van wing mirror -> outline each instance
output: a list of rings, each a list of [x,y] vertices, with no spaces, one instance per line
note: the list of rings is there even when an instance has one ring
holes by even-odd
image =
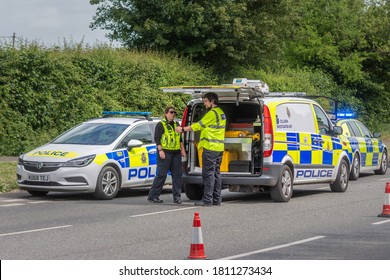
[[[379,132],[374,132],[373,134],[374,138],[379,138],[383,135]]]
[[[334,126],[333,128],[333,132],[335,136],[342,135],[343,130],[341,126]]]
[[[133,139],[132,139],[128,142],[127,146],[129,150],[130,149],[137,147],[141,147],[143,144],[143,142],[139,140]]]

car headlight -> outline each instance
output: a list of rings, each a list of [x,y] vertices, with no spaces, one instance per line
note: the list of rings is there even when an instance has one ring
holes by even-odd
[[[18,159],[18,163],[16,164],[23,166],[24,165],[24,161],[23,158],[24,154],[23,154],[19,156]]]
[[[90,155],[83,157],[74,159],[69,161],[65,163],[64,163],[63,167],[84,167],[88,165],[93,161],[96,156],[97,155]]]

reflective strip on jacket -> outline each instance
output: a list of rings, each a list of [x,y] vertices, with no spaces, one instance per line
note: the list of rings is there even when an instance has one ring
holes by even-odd
[[[173,127],[166,121],[168,120],[162,120],[161,122],[163,126],[164,130],[164,133],[161,138],[161,145],[163,149],[168,150],[180,150],[180,134],[175,131],[177,125],[175,121]]]
[[[223,151],[224,149],[225,128],[226,124],[226,117],[223,111],[218,107],[214,107],[206,113],[204,117],[197,123],[191,125],[192,131],[197,131],[201,130],[200,138],[200,142],[198,148],[203,148],[214,151]]]

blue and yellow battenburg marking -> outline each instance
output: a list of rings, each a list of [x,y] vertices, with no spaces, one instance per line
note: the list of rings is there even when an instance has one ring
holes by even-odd
[[[365,138],[364,141],[360,141],[355,137],[350,137],[342,136],[343,142],[346,145],[347,149],[348,156],[351,162],[352,162],[355,152],[359,151],[360,154],[361,166],[365,167],[368,166],[374,166],[378,165],[384,148],[384,144],[381,140],[369,138]]]
[[[78,156],[79,154],[75,152],[71,152],[52,150],[41,150],[37,151],[31,152],[27,154],[28,156],[45,157],[64,158],[74,158]]]
[[[97,164],[101,165],[110,159],[117,161],[119,165],[123,168],[141,167],[144,166],[155,165],[157,164],[156,157],[150,157],[148,152],[152,149],[156,149],[155,145],[154,146],[146,147],[134,148],[129,151],[125,150],[110,152],[103,154],[97,155],[94,161]]]
[[[155,171],[151,166],[157,165],[156,155],[150,157],[149,151],[156,148],[156,146],[151,146],[145,147],[134,148],[129,151],[126,150],[116,151],[98,155],[93,162],[100,165],[104,164],[108,160],[114,160],[124,169],[128,169],[128,180],[135,178],[143,179],[155,177]]]
[[[327,165],[334,166],[338,164],[339,157],[344,148],[339,138],[318,134],[286,132],[276,132],[275,135],[273,155],[273,162],[281,162],[286,155],[290,156],[294,164],[308,164]]]

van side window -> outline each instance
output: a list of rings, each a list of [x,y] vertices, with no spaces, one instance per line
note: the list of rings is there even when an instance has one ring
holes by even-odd
[[[309,104],[293,103],[285,103],[277,106],[276,111],[276,131],[287,132],[294,132],[298,131],[301,132],[316,133],[314,120],[311,108]]]
[[[329,120],[324,112],[321,108],[316,105],[314,105],[314,109],[316,116],[319,132],[320,134],[325,135],[330,135],[330,130],[331,132]]]

